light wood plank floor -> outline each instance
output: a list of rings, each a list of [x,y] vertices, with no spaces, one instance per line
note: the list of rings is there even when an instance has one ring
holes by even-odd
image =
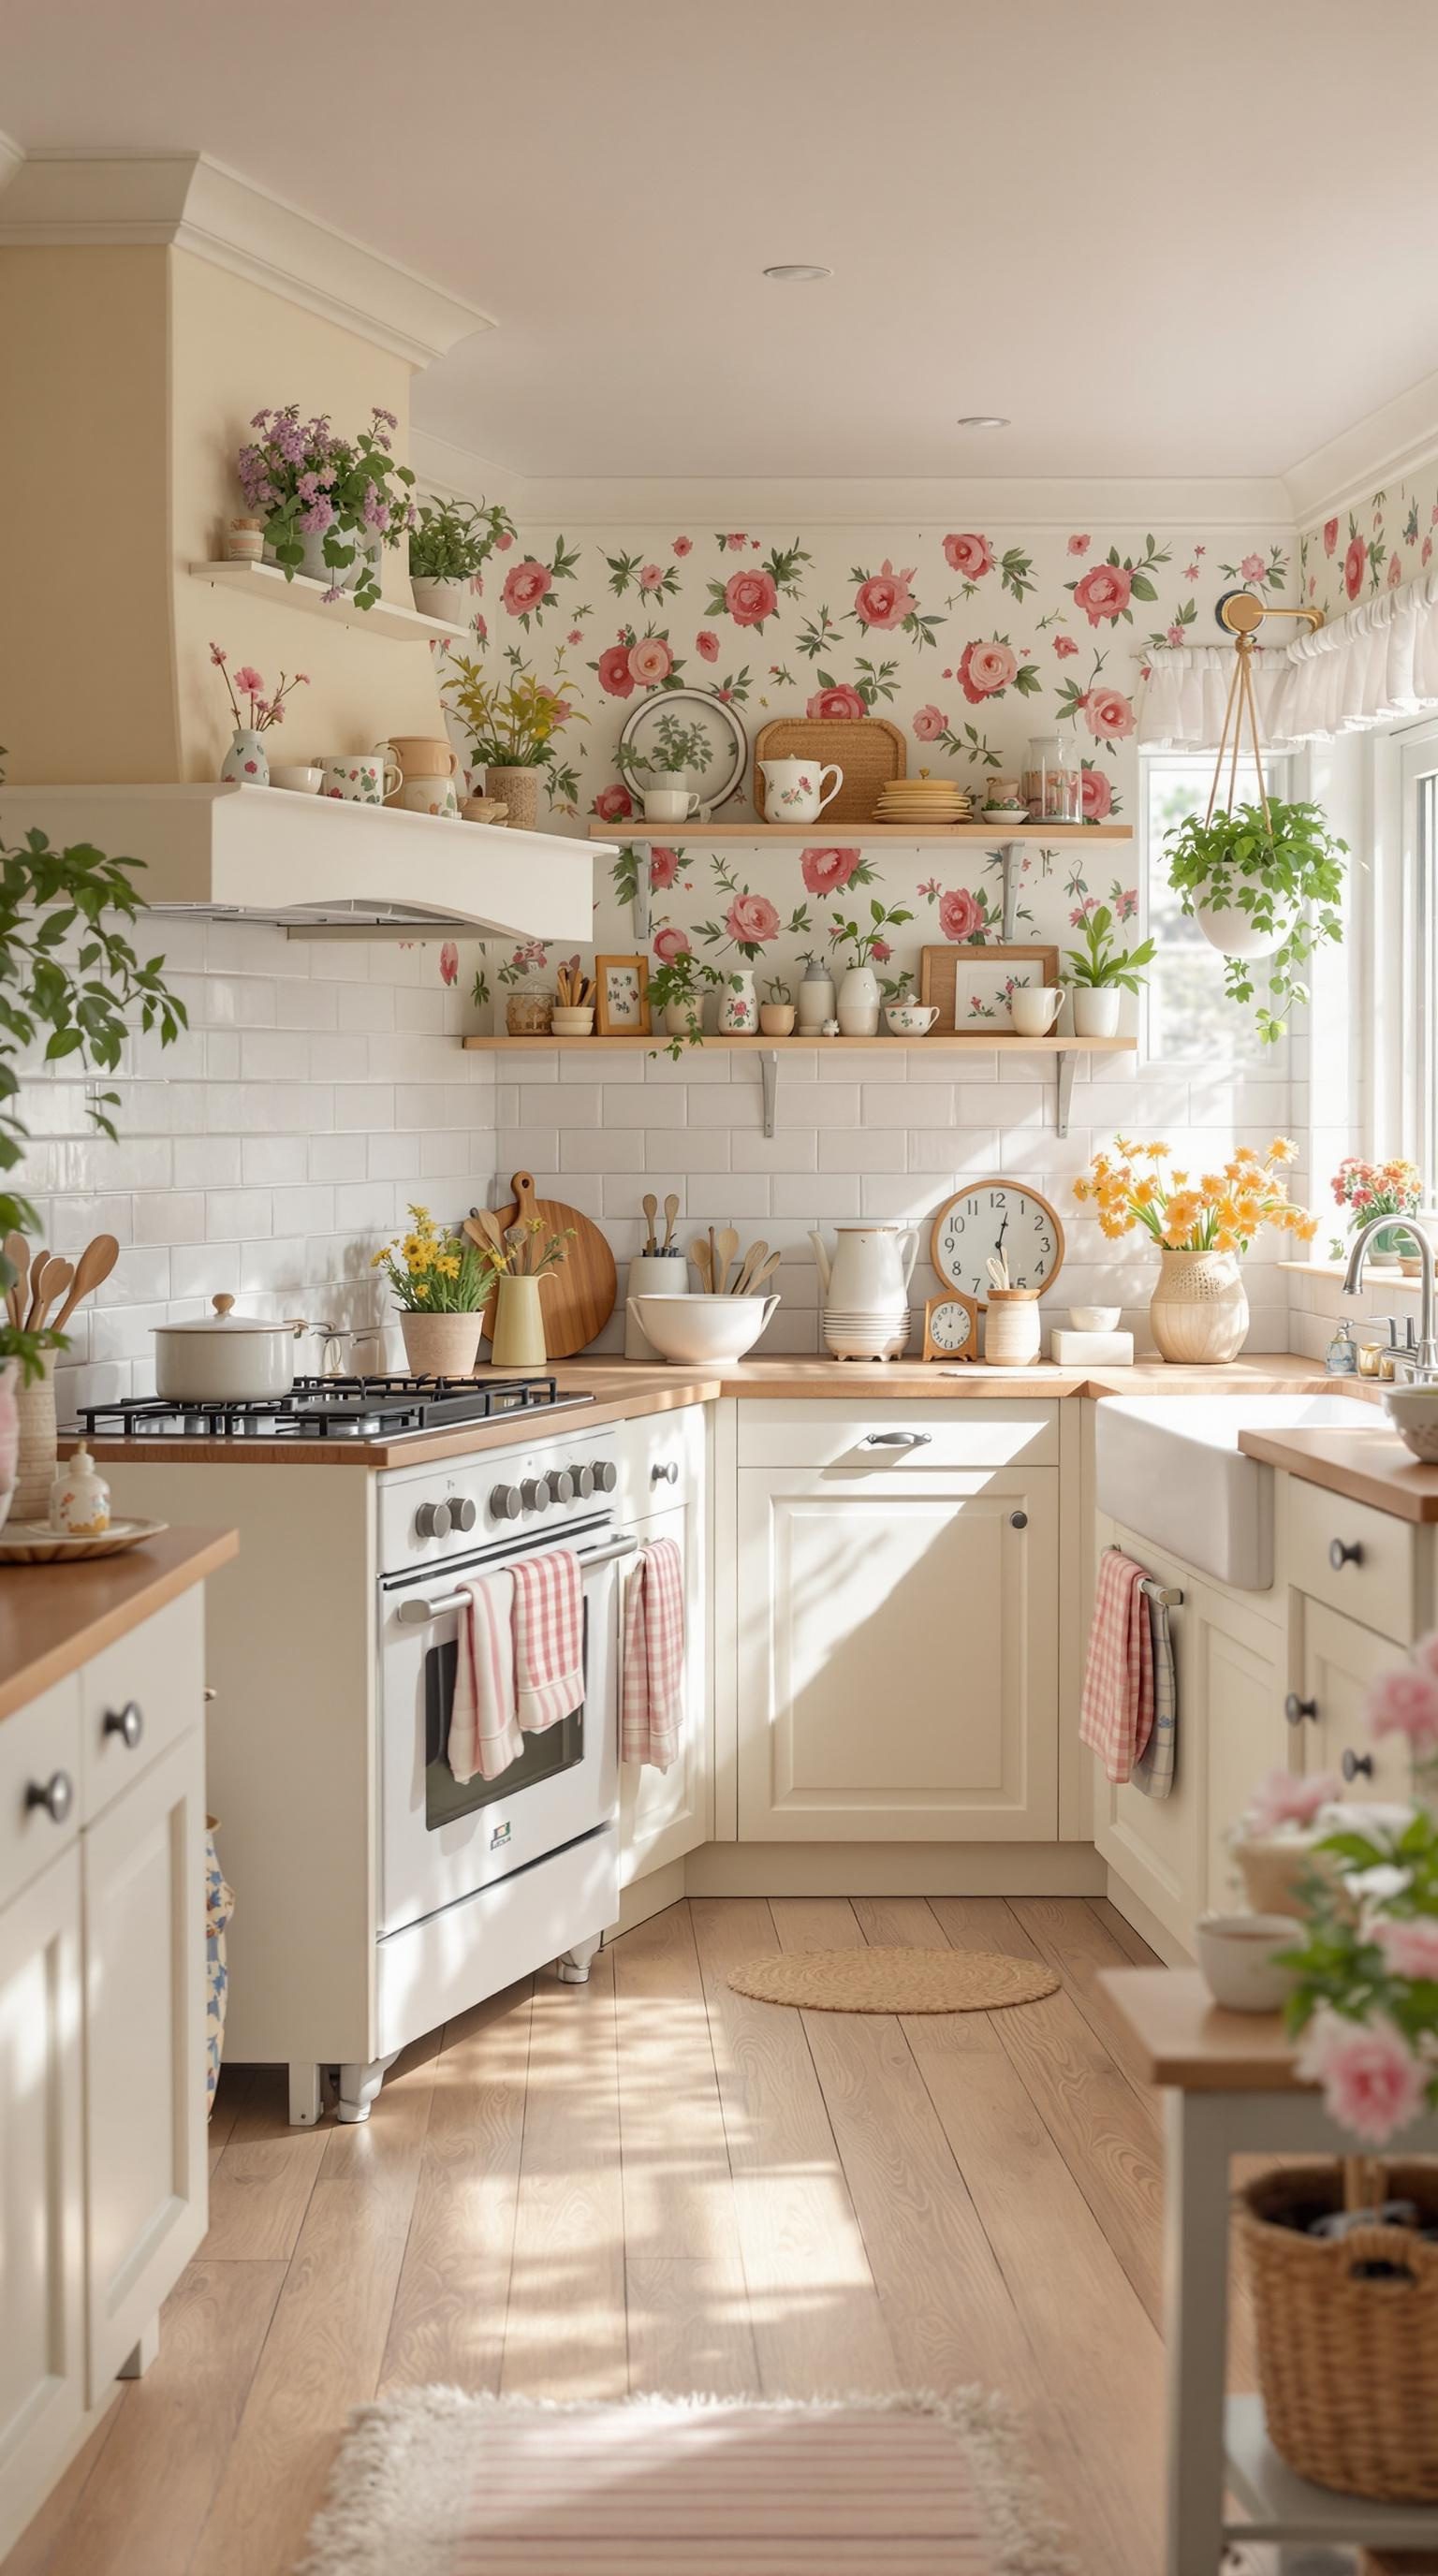
[[[386,2082],[368,2126],[289,2131],[278,2070],[227,2070],[212,2126],[212,2234],[167,2306],[158,2364],[124,2392],[0,2576],[289,2576],[348,2409],[387,2387],[436,2381],[517,2393],[609,2397],[640,2388],[801,2395],[983,2383],[1018,2406],[1054,2510],[1072,2530],[1085,2576],[1152,2576],[1160,2556],[1159,2140],[1154,2100],[1136,2080],[1095,1981],[1102,1967],[1151,1955],[1108,1905],[1080,1900],[706,1900],[677,1905],[605,1951],[585,1989],[527,1980],[409,2052]],[[868,1941],[989,1948],[1045,1957],[1063,1974],[1063,1991],[1037,2005],[991,2014],[894,2018],[793,2013],[733,1995],[726,1971],[752,1955]]]

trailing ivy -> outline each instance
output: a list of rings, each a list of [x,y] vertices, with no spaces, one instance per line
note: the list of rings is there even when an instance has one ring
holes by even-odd
[[[1340,903],[1348,848],[1331,835],[1318,805],[1269,798],[1267,812],[1249,802],[1204,822],[1194,814],[1167,836],[1170,886],[1179,893],[1186,916],[1230,908],[1242,914],[1258,932],[1272,932],[1275,946],[1265,959],[1226,958],[1226,990],[1235,1003],[1249,1004],[1261,979],[1266,997],[1257,1004],[1259,1038],[1272,1044],[1284,1033],[1291,1010],[1309,999],[1304,972],[1313,953],[1326,942],[1342,943]]]

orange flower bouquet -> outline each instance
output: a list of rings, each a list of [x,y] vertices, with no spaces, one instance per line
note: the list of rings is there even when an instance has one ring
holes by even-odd
[[[1317,1232],[1317,1219],[1289,1199],[1286,1172],[1298,1150],[1288,1139],[1276,1138],[1263,1156],[1241,1146],[1221,1170],[1195,1177],[1171,1167],[1170,1147],[1160,1143],[1141,1145],[1121,1137],[1115,1141],[1117,1160],[1102,1151],[1093,1158],[1090,1174],[1074,1181],[1075,1198],[1095,1207],[1102,1233],[1114,1241],[1141,1227],[1151,1236],[1161,1253],[1160,1279],[1149,1311],[1154,1338],[1163,1359],[1184,1363],[1224,1362],[1236,1356],[1248,1331],[1249,1311],[1238,1263],[1264,1225],[1271,1225],[1307,1243]]]

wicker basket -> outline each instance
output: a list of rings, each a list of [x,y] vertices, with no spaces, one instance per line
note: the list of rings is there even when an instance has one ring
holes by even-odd
[[[1249,2269],[1256,2318],[1259,2376],[1270,2442],[1291,2470],[1324,2489],[1380,2502],[1438,2504],[1438,2248],[1405,2228],[1371,2226],[1336,2242],[1313,2238],[1281,2220],[1344,2207],[1342,2170],[1336,2165],[1280,2168],[1249,2184],[1238,2198],[1237,2225]],[[1374,2198],[1413,2200],[1424,2224],[1438,2223],[1438,2165],[1397,2165],[1378,2167]],[[1401,2267],[1397,2278],[1365,2279],[1354,2273],[1375,2260]]]
[[[533,988],[522,988],[509,994],[506,1001],[506,1031],[511,1036],[539,1036],[551,1034],[555,998],[551,993]]]

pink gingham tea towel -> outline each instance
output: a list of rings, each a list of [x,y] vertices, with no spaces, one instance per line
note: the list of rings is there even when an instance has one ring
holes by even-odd
[[[459,1586],[469,1599],[459,1618],[457,1663],[448,1740],[448,1761],[455,1779],[463,1784],[478,1773],[488,1781],[499,1776],[523,1752],[523,1740],[517,1719],[513,1627],[514,1587],[512,1573],[501,1569]]]
[[[557,1549],[519,1559],[514,1566],[514,1645],[518,1723],[525,1732],[543,1731],[580,1707],[584,1698],[582,1573],[576,1555],[569,1549]]]
[[[1108,1782],[1120,1786],[1130,1780],[1134,1763],[1147,1745],[1154,1717],[1154,1679],[1151,1628],[1142,1583],[1147,1579],[1143,1568],[1114,1548],[1101,1556],[1082,1700],[1080,1740],[1102,1760]]]
[[[641,1549],[629,1586],[624,1624],[621,1702],[621,1759],[667,1771],[677,1756],[683,1715],[683,1683],[685,1652],[685,1613],[682,1557],[674,1539],[663,1539]]]

